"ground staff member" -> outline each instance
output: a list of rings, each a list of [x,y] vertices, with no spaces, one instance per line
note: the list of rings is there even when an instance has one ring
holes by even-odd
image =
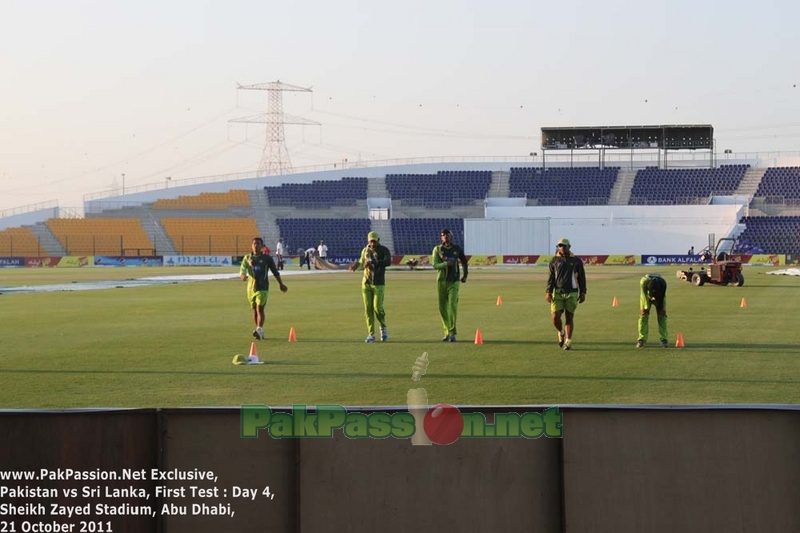
[[[459,294],[459,283],[466,283],[468,274],[468,267],[467,260],[462,248],[452,242],[452,235],[449,229],[444,228],[441,232],[441,244],[434,248],[431,257],[431,263],[437,271],[437,284],[439,311],[444,331],[442,341],[456,342],[457,329],[456,325]],[[459,263],[463,266],[463,275],[460,274]]]
[[[392,264],[392,258],[390,250],[379,243],[381,237],[375,232],[368,232],[368,244],[362,251],[359,260],[349,266],[349,271],[364,270],[364,276],[362,280],[362,291],[368,335],[364,342],[371,343],[375,341],[375,318],[380,323],[380,335],[381,341],[388,341],[388,335],[384,305],[385,283],[385,269]]]
[[[252,253],[244,256],[240,268],[240,276],[243,281],[249,281],[247,287],[247,298],[253,310],[253,316],[256,328],[253,332],[253,337],[259,340],[264,339],[263,327],[265,320],[265,307],[267,302],[269,288],[268,275],[270,270],[278,283],[282,292],[287,292],[288,288],[282,281],[274,261],[271,256],[263,252],[264,244],[260,236],[252,240]]]
[[[668,320],[666,308],[666,297],[667,283],[661,275],[657,274],[647,274],[640,279],[640,314],[638,320],[638,339],[636,345],[637,348],[643,348],[648,338],[649,328],[649,316],[651,308],[654,304],[656,308],[660,339],[662,348],[668,348]]]
[[[549,263],[549,273],[546,290],[546,300],[550,305],[553,325],[557,331],[558,346],[570,351],[572,345],[572,337],[574,330],[574,315],[579,303],[584,303],[586,295],[586,279],[583,261],[571,252],[569,239],[563,238],[558,241],[556,254]],[[565,323],[562,324],[562,313],[565,313]]]

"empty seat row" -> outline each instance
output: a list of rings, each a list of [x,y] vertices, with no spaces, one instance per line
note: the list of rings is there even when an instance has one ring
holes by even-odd
[[[347,177],[340,180],[317,180],[307,184],[298,184],[292,183],[265,187],[271,206],[292,206],[300,208],[321,208],[339,206],[356,205],[357,200],[363,200],[367,198],[368,181],[366,177]]]
[[[783,254],[800,254],[800,216],[765,216],[761,217],[751,216],[745,216],[740,222],[747,227],[740,236],[738,240],[750,243],[753,248],[761,251],[751,253]]]
[[[316,248],[323,240],[328,248],[330,258],[343,257],[356,258],[366,244],[366,238],[371,228],[371,220],[364,218],[337,219],[319,218],[280,218],[276,221],[279,228],[280,234],[292,254],[310,247]]]
[[[463,247],[464,229],[464,220],[459,218],[421,218],[419,219],[392,219],[391,224],[395,255],[429,255],[435,246],[441,243],[441,230],[446,227],[452,231],[453,241]]]
[[[47,226],[66,251],[67,255],[149,255],[153,253],[154,247],[153,243],[142,227],[139,219],[111,218],[51,218],[46,221]]]
[[[214,209],[212,210],[227,209],[233,207],[246,207],[251,205],[249,194],[246,190],[232,190],[225,192],[202,193],[198,195],[188,196],[182,196],[172,199],[160,199],[153,203],[152,208],[157,210],[170,209]]]

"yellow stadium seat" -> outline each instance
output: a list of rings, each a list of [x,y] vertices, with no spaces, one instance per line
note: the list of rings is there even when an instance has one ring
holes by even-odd
[[[253,237],[258,236],[259,232],[255,220],[251,218],[213,218],[209,219],[197,218],[165,218],[160,221],[179,254],[192,255],[243,255],[250,252]]]

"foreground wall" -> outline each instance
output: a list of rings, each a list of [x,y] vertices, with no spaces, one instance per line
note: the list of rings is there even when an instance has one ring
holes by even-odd
[[[800,408],[602,408],[563,408],[563,438],[461,438],[449,446],[413,446],[408,439],[348,439],[337,431],[333,438],[274,439],[263,429],[257,438],[241,438],[239,409],[140,410],[104,412],[0,412],[0,510],[14,510],[0,514],[8,531],[23,531],[23,522],[65,525],[95,522],[114,532],[252,532],[381,531],[385,533],[414,531],[659,532],[759,531],[800,532],[800,460]],[[58,479],[68,468],[96,477],[113,473],[140,477],[126,480]],[[54,503],[60,509],[89,507],[91,515],[69,517],[49,514]],[[31,471],[40,477],[44,468],[53,479],[9,480],[9,473]],[[58,489],[55,497],[13,495],[10,490]],[[107,505],[123,512],[118,515],[97,515],[96,505]],[[44,515],[22,515],[22,511],[40,503],[46,508]],[[542,408],[519,407],[507,409],[521,413]],[[145,517],[132,511],[143,508],[152,511]],[[195,479],[152,479],[161,476],[177,478],[193,475]]]

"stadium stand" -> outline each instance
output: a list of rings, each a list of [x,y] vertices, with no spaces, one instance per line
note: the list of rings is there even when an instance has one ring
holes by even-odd
[[[386,188],[392,200],[401,200],[404,205],[411,206],[415,205],[435,209],[442,209],[460,205],[469,205],[476,201],[486,198],[491,185],[492,175],[491,171],[440,171],[435,174],[386,174]]]
[[[337,206],[345,206],[356,205],[358,200],[366,200],[368,180],[364,177],[346,177],[340,180],[332,181],[316,180],[309,184],[285,184],[278,186],[269,186],[264,188],[268,195],[271,206],[290,206],[302,209],[327,208]]]
[[[509,186],[509,197],[525,197],[539,205],[606,205],[613,187],[618,177],[619,167],[595,168],[555,168],[545,169],[512,167],[510,171]]]
[[[750,165],[724,165],[717,168],[702,168],[660,169],[653,167],[648,167],[637,172],[631,192],[629,205],[643,204],[652,205],[671,205],[701,203],[707,201],[712,194],[721,195],[732,195],[737,190],[747,170]]]
[[[768,200],[772,199],[780,203],[797,204],[800,199],[800,167],[775,167],[767,169],[755,193],[754,197],[763,197]]]
[[[446,228],[450,229],[453,236],[453,242],[464,247],[464,221],[460,218],[410,218],[408,219],[392,219],[391,224],[394,243],[394,254],[399,255],[423,255],[430,254],[435,246],[441,243],[440,233],[441,229]]]
[[[747,216],[742,218],[741,223],[745,224],[746,228],[738,237],[739,243],[744,245],[739,248],[742,253],[755,253],[774,254],[791,253],[796,254],[800,253],[800,216]]]
[[[162,218],[161,223],[178,253],[185,255],[244,255],[251,252],[252,239],[260,234],[254,218]]]
[[[0,231],[0,256],[41,256],[45,253],[37,238],[30,229],[22,227],[20,228],[10,228]]]
[[[46,221],[47,226],[62,245],[68,255],[109,255],[113,256],[126,255],[151,255],[155,253],[154,245],[142,227],[139,219],[121,218],[51,218]]]
[[[233,207],[248,207],[251,205],[248,192],[244,190],[233,190],[226,192],[203,193],[193,196],[182,196],[172,199],[160,199],[153,203],[152,209],[209,209],[218,210],[227,209]]]
[[[295,246],[304,248],[317,247],[322,239],[329,248],[329,258],[347,257],[356,258],[366,244],[366,236],[371,230],[371,221],[367,219],[356,218],[342,219],[314,218],[305,219],[301,218],[279,218],[276,222],[285,241]]]

